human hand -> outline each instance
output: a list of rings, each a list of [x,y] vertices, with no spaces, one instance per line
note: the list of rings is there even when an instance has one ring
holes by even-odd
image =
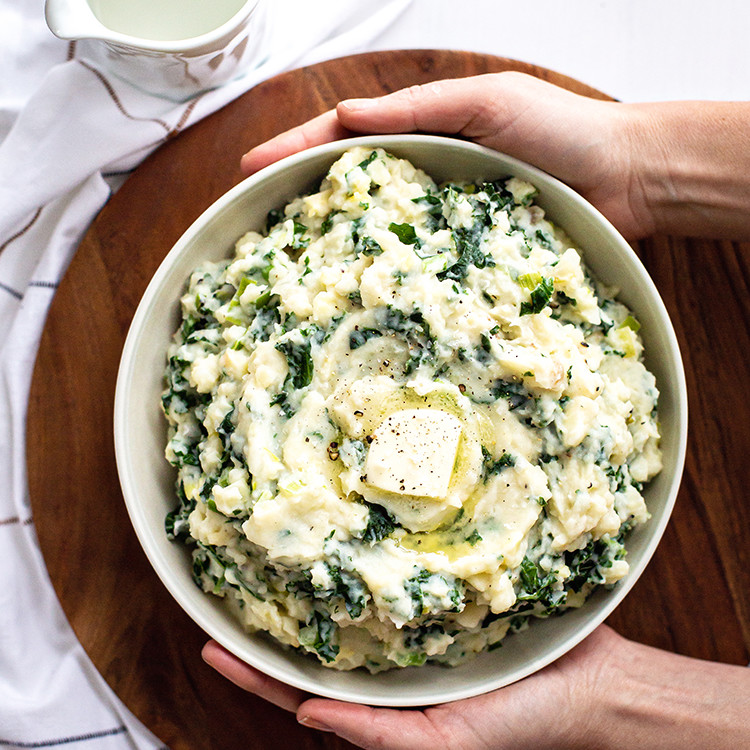
[[[507,72],[458,79],[444,80],[404,89],[376,99],[358,99],[341,102],[335,109],[283,133],[243,155],[242,170],[248,175],[283,157],[315,145],[363,133],[427,132],[458,135],[531,163],[567,183],[597,207],[627,237],[634,240],[656,232],[740,240],[750,239],[750,222],[747,211],[750,200],[750,151],[747,147],[747,134],[750,130],[750,102],[676,102],[628,104],[590,99],[521,73]]]
[[[250,174],[283,157],[312,146],[362,133],[395,133],[416,131],[460,135],[490,148],[501,151],[533,164],[566,182],[594,204],[628,237],[642,236],[653,230],[653,222],[637,181],[631,174],[629,122],[618,104],[584,97],[525,74],[507,72],[460,79],[444,80],[406,89],[375,99],[358,99],[341,102],[336,108],[251,150],[242,159],[243,172]]]
[[[331,732],[359,746],[384,750],[421,750],[447,747],[458,750],[559,750],[588,748],[626,750],[704,748],[714,750],[736,750],[750,745],[750,668],[692,659],[629,641],[603,624],[572,650],[542,670],[518,682],[486,694],[421,710],[377,708],[314,697],[262,674],[211,641],[203,647],[203,660],[237,685],[295,714],[298,721],[305,726]]]
[[[264,675],[233,656],[212,641],[204,646],[203,655],[205,661],[238,686],[296,714],[297,720],[305,726],[330,731],[362,747],[415,750],[441,748],[498,748],[503,750],[526,748],[563,750],[568,747],[582,747],[585,738],[592,739],[598,717],[594,709],[598,694],[606,689],[605,679],[611,664],[627,641],[603,625],[572,651],[536,675],[492,693],[422,710],[405,710],[376,708],[313,697]]]

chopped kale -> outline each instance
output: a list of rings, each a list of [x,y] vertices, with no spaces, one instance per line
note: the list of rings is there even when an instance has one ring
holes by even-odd
[[[296,390],[308,386],[312,380],[313,374],[313,362],[311,354],[311,342],[310,338],[306,338],[300,343],[288,339],[277,343],[274,347],[286,357],[289,370],[288,378]]]
[[[503,397],[507,399],[509,403],[509,407],[511,411],[528,406],[533,399],[521,382],[498,379],[492,385],[490,389],[492,396],[496,399]]]
[[[211,393],[200,393],[191,386],[185,375],[192,363],[174,354],[169,360],[166,376],[167,382],[167,389],[162,396],[162,406],[165,413],[173,412],[183,414],[192,409],[196,409],[207,406],[211,399]]]
[[[434,573],[423,568],[405,582],[405,591],[412,601],[412,610],[415,617],[419,617],[431,611],[437,611],[444,608],[444,602],[442,597],[437,597],[426,588],[432,579],[438,579],[442,588],[448,584],[449,590],[448,596],[452,605],[450,610],[459,611],[463,596],[459,581],[452,577],[448,577]]]
[[[251,335],[259,341],[268,341],[274,333],[275,326],[280,323],[280,314],[277,306],[264,306],[257,311],[254,319],[249,329]]]
[[[311,574],[309,570],[303,570],[300,575],[296,575],[290,571],[288,580],[285,585],[285,590],[298,596],[305,597],[314,597],[316,589],[311,580]]]
[[[363,170],[364,170],[377,158],[378,154],[377,150],[373,150],[365,159],[360,162],[357,166]]]
[[[293,237],[291,247],[291,249],[296,250],[306,249],[310,242],[310,237],[306,236],[307,230],[307,226],[295,220],[293,222]]]
[[[170,462],[178,468],[184,465],[200,466],[199,451],[198,444],[194,444],[190,445],[173,440],[169,443],[175,459]]]
[[[539,283],[530,293],[530,301],[521,303],[520,311],[520,315],[535,314],[540,312],[549,302],[554,289],[553,279],[550,277],[542,277]]]
[[[223,446],[225,451],[231,450],[231,437],[235,429],[235,425],[233,421],[233,417],[235,413],[236,407],[234,405],[227,413],[217,428],[217,432],[222,440]]]
[[[199,318],[192,315],[186,315],[183,320],[180,330],[180,334],[183,340],[187,340],[191,333],[196,330],[200,321]]]
[[[330,577],[334,584],[333,595],[342,598],[349,616],[354,620],[361,615],[367,602],[366,597],[366,590],[362,580],[348,571],[338,567],[326,563],[326,569]]]
[[[565,292],[559,290],[555,292],[554,299],[559,305],[564,305],[577,306],[577,300],[568,296]]]
[[[367,525],[362,539],[366,542],[373,543],[378,542],[390,535],[393,532],[397,525],[394,519],[382,506],[372,503],[368,503],[369,515]]]
[[[258,296],[254,303],[255,311],[255,315],[249,327],[249,334],[254,338],[261,341],[268,341],[275,331],[275,326],[281,322],[281,314],[279,310],[280,297],[267,290]]]
[[[422,588],[423,584],[430,580],[432,575],[429,571],[423,568],[418,573],[407,580],[405,586],[406,592],[411,598],[416,617],[423,615],[426,609],[424,603],[424,593]]]
[[[420,625],[416,627],[403,627],[403,643],[406,650],[411,652],[424,647],[426,641],[431,637],[435,635],[442,635],[446,632],[443,624],[439,622],[433,622]]]
[[[506,180],[501,179],[482,184],[482,191],[486,193],[489,198],[492,214],[499,210],[503,210],[514,206],[515,202],[514,195],[506,188]]]
[[[270,405],[278,405],[282,413],[288,419],[292,417],[294,413],[294,408],[289,401],[288,393],[281,391],[277,395],[270,399]]]
[[[578,592],[587,582],[601,582],[601,578],[598,573],[599,561],[599,551],[596,542],[591,541],[584,549],[566,554],[566,559],[569,563],[568,567],[571,569],[571,575],[568,581],[568,585],[573,592]]]
[[[245,591],[260,601],[264,601],[264,597],[259,593],[246,581],[237,565],[223,557],[222,548],[198,542],[196,548],[193,552],[193,579],[197,586],[205,591],[209,591],[215,594],[222,594],[225,590],[230,589]]]
[[[471,545],[471,546],[475,546],[477,543],[483,539],[477,529],[475,529],[466,537],[465,541]]]
[[[352,351],[360,347],[372,338],[380,337],[384,334],[378,329],[366,328],[361,329],[357,328],[350,333],[349,340],[349,346]]]
[[[284,216],[283,211],[276,208],[269,210],[266,219],[266,233],[270,232],[272,228],[284,220]]]
[[[167,537],[170,541],[175,541],[186,542],[190,539],[189,522],[189,516],[195,507],[195,501],[187,499],[182,481],[178,479],[176,486],[177,495],[180,502],[179,506],[174,509],[165,516],[165,529]]]
[[[470,228],[460,228],[453,230],[453,236],[458,256],[458,261],[436,275],[439,280],[448,280],[461,281],[466,278],[470,264],[479,268],[492,267],[496,264],[490,254],[485,255],[480,248],[480,239],[483,227],[478,230],[478,224]]]
[[[332,229],[334,216],[342,212],[338,209],[335,209],[330,212],[327,215],[323,220],[321,224],[321,235],[325,235]]]
[[[299,642],[305,649],[315,651],[326,663],[334,661],[339,652],[339,646],[334,642],[337,631],[337,626],[328,615],[314,609],[308,618],[304,627],[299,630]]]
[[[537,229],[534,236],[541,246],[548,250],[552,250],[552,238],[548,234],[548,233],[540,229]]]
[[[347,611],[351,618],[355,619],[361,615],[367,603],[367,592],[364,582],[352,572],[326,562],[325,569],[333,585],[329,587],[316,586],[312,581],[312,573],[308,570],[304,570],[299,574],[290,573],[290,579],[285,585],[286,591],[302,598],[310,598],[325,602],[335,598],[341,598]]]
[[[194,299],[194,303],[199,322],[201,328],[213,328],[218,327],[218,322],[215,317],[215,308],[219,307],[218,301],[204,295],[200,292],[196,292]],[[195,328],[199,327],[196,324]]]
[[[626,466],[621,465],[619,466],[610,466],[605,472],[609,479],[610,490],[613,494],[624,491],[630,484],[629,475],[626,475],[627,470]]]
[[[620,532],[616,538],[603,537],[597,540],[593,540],[582,549],[565,553],[565,564],[571,569],[571,575],[566,585],[575,592],[580,591],[586,583],[600,584],[604,582],[603,568],[610,568],[615,560],[624,559],[626,552],[624,545],[624,538],[630,528],[630,524],[622,524]]]
[[[492,361],[491,350],[491,339],[487,333],[480,333],[480,345],[475,350],[475,359],[481,364],[488,364]]]
[[[365,236],[359,238],[359,239],[355,246],[355,253],[368,256],[373,256],[382,254],[383,250],[379,243],[369,236]]]
[[[501,473],[504,469],[515,466],[516,458],[511,454],[504,451],[498,459],[494,459],[490,452],[482,445],[483,463],[483,480],[486,483],[490,477]]]
[[[382,254],[383,250],[379,243],[371,237],[360,233],[361,228],[364,223],[364,217],[360,217],[352,222],[352,230],[351,237],[353,244],[353,248],[356,255],[374,256]]]
[[[492,256],[483,252],[481,246],[484,235],[495,223],[494,213],[505,204],[504,192],[513,197],[496,183],[485,183],[479,187],[478,193],[468,198],[471,204],[473,223],[469,226],[453,227],[452,234],[458,258],[455,263],[437,274],[438,279],[445,280],[464,281],[471,265],[478,268],[495,267],[495,262]],[[447,204],[455,200],[456,187],[449,184],[443,191],[443,199]]]
[[[396,224],[398,223],[390,222],[388,229],[395,234],[402,243],[408,245],[413,245],[418,248],[421,246],[421,242],[413,225],[406,223]]]
[[[431,335],[430,328],[421,311],[415,310],[407,315],[397,308],[390,306],[377,309],[376,321],[382,330],[402,334],[409,348],[409,358],[405,366],[404,372],[408,375],[415,370],[424,362],[432,362],[435,358],[435,342]]]
[[[443,212],[443,205],[441,199],[435,195],[428,194],[412,199],[412,202],[418,205],[424,205],[427,213],[427,228],[430,233],[434,233],[446,227],[447,225]]]
[[[546,611],[550,613],[563,604],[567,595],[564,589],[555,588],[556,578],[553,572],[544,572],[529,557],[524,557],[520,567],[519,577],[521,586],[521,590],[517,594],[517,602],[538,602],[543,605]]]
[[[309,256],[305,256],[303,261],[304,265],[304,269],[300,275],[299,282],[301,284],[303,283],[302,279],[309,274],[312,273],[312,269],[310,267],[310,260]]]
[[[267,261],[266,265],[260,269],[260,274],[262,279],[267,282],[269,281],[271,272],[274,266],[274,260],[276,253],[275,249],[270,249],[262,258]]]
[[[208,503],[209,499],[210,499],[213,488],[218,482],[218,476],[206,476],[201,486],[199,494],[200,498],[205,502]]]

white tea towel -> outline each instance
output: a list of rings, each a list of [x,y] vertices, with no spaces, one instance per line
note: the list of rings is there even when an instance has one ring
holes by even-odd
[[[0,575],[0,748],[69,746],[105,750],[160,747],[160,742],[129,713],[95,670],[68,625],[52,590],[34,532],[25,473],[25,427],[28,392],[39,339],[54,291],[88,225],[126,174],[164,141],[267,78],[292,67],[361,51],[404,11],[410,0],[373,3],[366,0],[278,0],[269,3],[272,39],[270,55],[256,67],[223,86],[180,104],[140,92],[80,57],[75,46],[53,38],[43,21],[43,0],[0,0],[0,293],[0,547],[4,552]]]

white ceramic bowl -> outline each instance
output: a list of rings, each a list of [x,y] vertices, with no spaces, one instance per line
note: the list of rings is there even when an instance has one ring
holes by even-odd
[[[455,700],[493,690],[529,675],[564,654],[597,627],[624,598],[646,566],[660,540],[672,510],[683,468],[687,430],[687,403],[684,373],[674,330],[654,284],[629,245],[600,213],[568,187],[541,171],[502,154],[457,139],[414,135],[365,137],[320,146],[285,159],[248,178],[215,202],[191,225],[163,261],[149,285],[136,312],[124,348],[117,382],[115,405],[115,448],[122,490],[135,531],[156,572],[179,604],[205,632],[240,658],[277,679],[322,696],[374,705],[419,706]],[[598,590],[583,607],[546,620],[534,621],[525,632],[508,636],[502,649],[483,654],[459,667],[426,666],[392,670],[374,675],[362,671],[340,672],[323,667],[313,658],[285,649],[265,637],[247,634],[223,608],[221,600],[200,591],[191,578],[190,554],[186,546],[166,540],[163,517],[176,505],[173,470],[163,457],[167,424],[160,410],[167,347],[179,323],[179,299],[192,269],[205,259],[214,260],[229,256],[237,239],[248,229],[264,227],[267,212],[317,184],[344,149],[356,144],[379,145],[423,169],[438,181],[492,179],[512,174],[531,181],[540,191],[536,200],[554,222],[563,227],[583,251],[586,263],[600,280],[621,290],[619,296],[634,312],[641,325],[647,367],[655,374],[661,394],[660,407],[664,469],[644,491],[652,519],[632,532],[627,541],[630,574],[611,590]]]

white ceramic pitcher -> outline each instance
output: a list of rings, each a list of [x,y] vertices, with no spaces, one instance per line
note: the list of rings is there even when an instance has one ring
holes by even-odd
[[[176,101],[184,101],[200,92],[224,83],[248,68],[260,64],[268,53],[269,27],[265,0],[46,0],[45,14],[48,26],[55,35],[66,40],[80,40],[83,57],[144,91]]]

